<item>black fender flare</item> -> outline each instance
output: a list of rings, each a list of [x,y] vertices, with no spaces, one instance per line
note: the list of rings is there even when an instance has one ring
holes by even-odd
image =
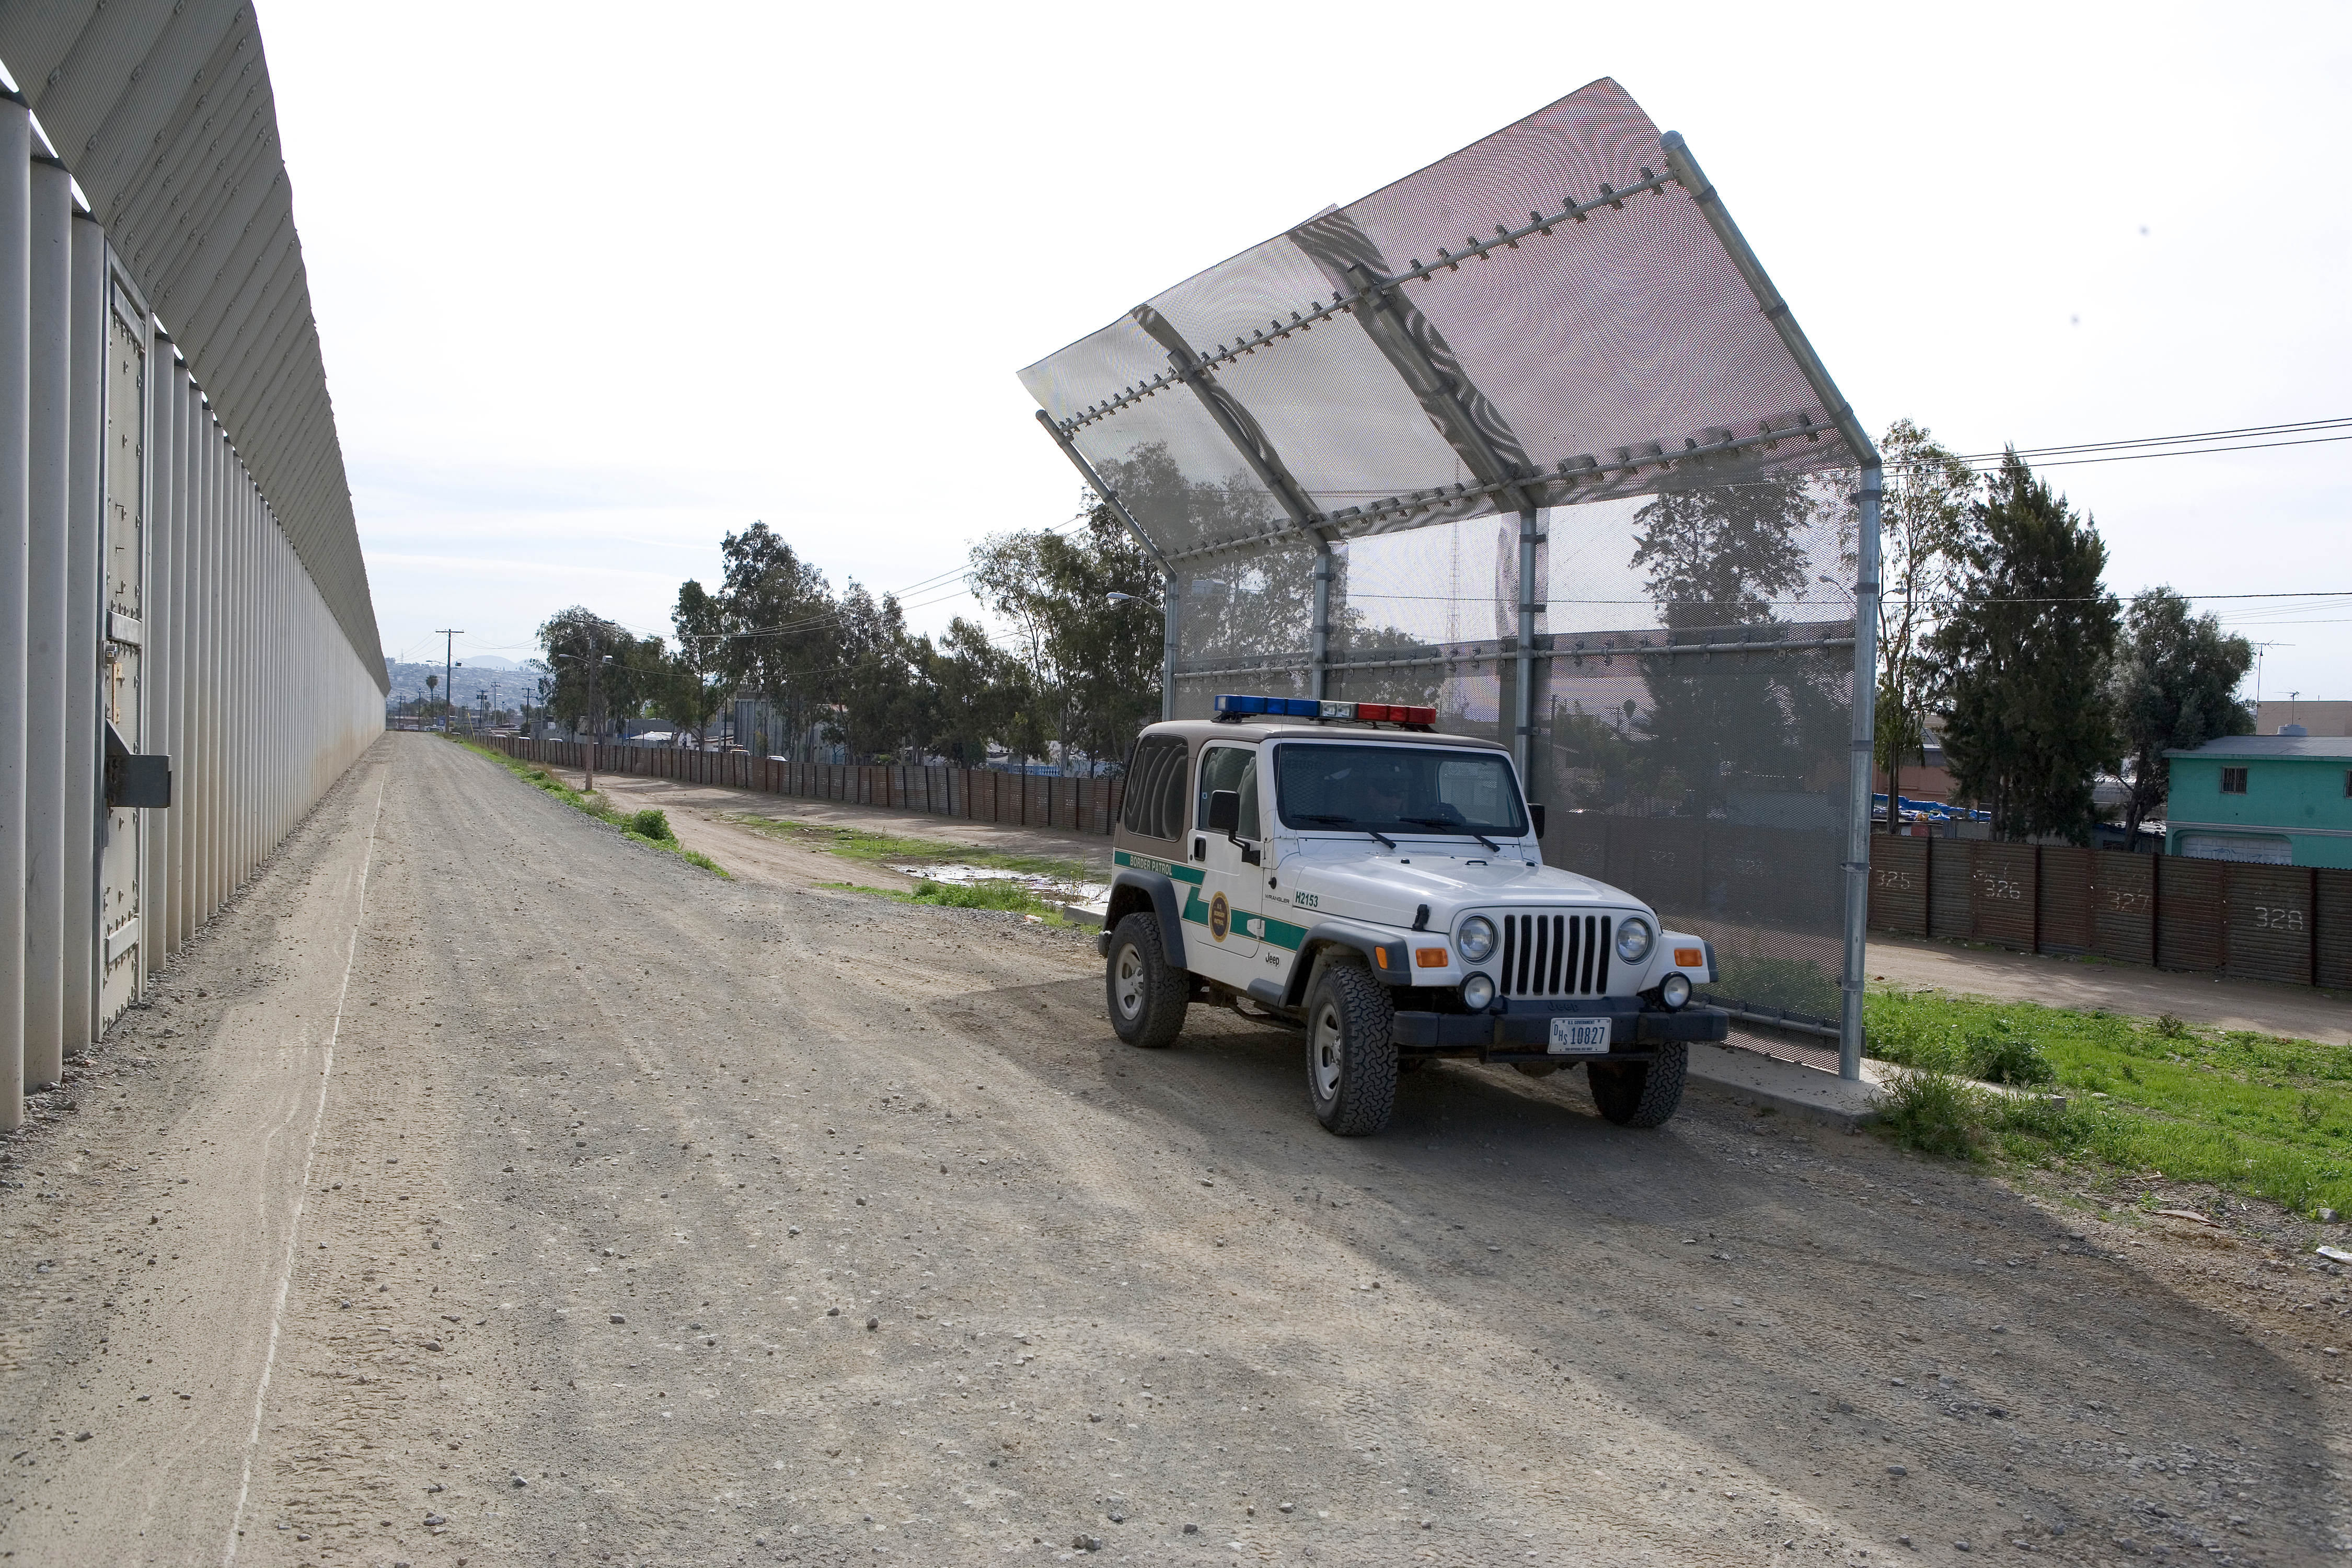
[[[1402,939],[1385,940],[1349,926],[1326,922],[1311,928],[1299,943],[1302,955],[1313,953],[1323,947],[1344,947],[1360,954],[1367,968],[1378,978],[1394,986],[1412,984],[1409,944]],[[1288,1006],[1303,1006],[1319,960],[1293,964],[1291,994],[1285,997]]]
[[[1187,969],[1184,934],[1181,928],[1182,902],[1173,879],[1166,875],[1130,868],[1119,868],[1114,875],[1112,889],[1135,888],[1144,892],[1150,900],[1159,922],[1163,952],[1169,964],[1179,969]]]

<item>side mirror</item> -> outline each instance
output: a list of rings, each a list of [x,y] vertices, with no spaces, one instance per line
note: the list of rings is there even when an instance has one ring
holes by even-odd
[[[1547,817],[1545,806],[1541,804],[1529,802],[1528,808],[1534,833],[1540,839],[1545,836]]]
[[[1205,826],[1210,832],[1231,834],[1237,828],[1240,818],[1240,796],[1238,791],[1216,790],[1210,794]]]

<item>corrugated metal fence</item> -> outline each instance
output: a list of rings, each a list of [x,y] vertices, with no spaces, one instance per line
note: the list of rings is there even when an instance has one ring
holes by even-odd
[[[2089,954],[2159,967],[2332,987],[2352,986],[2352,870],[2272,866],[1977,841],[1878,837],[1872,840],[1871,926],[1894,934],[1984,941],[2016,950],[2058,955]]]
[[[2129,963],[2330,987],[2352,987],[2352,870],[2264,866],[1992,842],[1878,837],[1872,838],[1870,926],[1891,934],[1984,941],[2018,951],[2057,955],[2093,954]],[[1120,804],[1119,780],[1049,777],[944,767],[803,764],[736,754],[612,746],[598,748],[598,770],[972,819],[1109,835]],[[1736,922],[1769,909],[1781,921],[1828,930],[1835,923],[1838,888],[1826,878],[1794,886],[1769,871],[1783,861],[1772,841],[1780,829],[1566,812],[1554,816],[1544,847],[1550,863],[1633,891],[1664,911],[1698,911]],[[578,743],[499,739],[481,741],[519,759],[578,769],[586,749]]]
[[[797,763],[750,755],[649,747],[598,746],[595,758],[597,772],[663,778],[1008,825],[1023,825],[1109,836],[1123,795],[1121,782],[1116,779],[1030,775],[1000,771],[929,766]],[[482,737],[477,741],[518,759],[572,769],[583,767],[587,747],[578,742]]]

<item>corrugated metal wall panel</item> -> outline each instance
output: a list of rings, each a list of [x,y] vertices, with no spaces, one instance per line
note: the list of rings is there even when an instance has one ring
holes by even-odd
[[[1929,840],[1929,934],[1938,938],[1968,939],[1974,934],[1974,841],[1941,838]]]
[[[1879,836],[1872,839],[1871,858],[1870,923],[1874,928],[1897,935],[1923,937],[1928,933],[1928,855],[1931,839]]]
[[[2158,868],[2157,914],[2157,963],[2169,970],[2218,971],[2226,961],[2226,927],[2221,863],[2168,856],[2155,858]]]
[[[2092,910],[2093,863],[2096,851],[2068,847],[2045,847],[2041,849],[2037,869],[2038,951],[2049,954],[2074,955],[2089,952],[2094,942]]]
[[[1545,863],[1599,881],[1607,879],[1611,817],[1599,813],[1573,811],[1549,815],[1543,847]]]
[[[2222,863],[2227,925],[2224,973],[2238,976],[2308,984],[2313,980],[2313,879],[2310,868]]]
[[[2352,988],[2352,869],[2323,868],[2315,870],[2314,900],[2316,926],[2315,984],[2327,988]]]
[[[1701,907],[1703,861],[1701,823],[1688,819],[1624,817],[1614,819],[1612,829],[1608,882],[1662,910],[1694,910]]]
[[[1972,934],[1977,938],[2030,952],[2035,949],[2037,851],[2033,846],[2004,843],[1979,843],[1977,847],[1972,880],[1974,927]]]
[[[2119,961],[2153,965],[2156,954],[2156,857],[2110,852],[2095,854],[2092,863],[2093,952]]]

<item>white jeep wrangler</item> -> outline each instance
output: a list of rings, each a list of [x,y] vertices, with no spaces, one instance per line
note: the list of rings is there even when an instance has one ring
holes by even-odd
[[[1309,1098],[1324,1127],[1343,1136],[1376,1133],[1391,1114],[1399,1075],[1443,1056],[1515,1065],[1538,1075],[1582,1061],[1600,1112],[1620,1126],[1657,1127],[1679,1106],[1691,1041],[1726,1038],[1728,1015],[1691,1002],[1693,988],[1717,977],[1709,942],[1663,930],[1654,910],[1624,892],[1541,862],[1542,808],[1527,803],[1507,750],[1491,742],[1433,733],[1433,710],[1259,697],[1219,697],[1217,719],[1154,723],[1139,736],[1128,770],[1102,951],[1110,1021],[1122,1041],[1156,1048],[1172,1043],[1192,1000],[1218,1002],[1305,1027]]]

